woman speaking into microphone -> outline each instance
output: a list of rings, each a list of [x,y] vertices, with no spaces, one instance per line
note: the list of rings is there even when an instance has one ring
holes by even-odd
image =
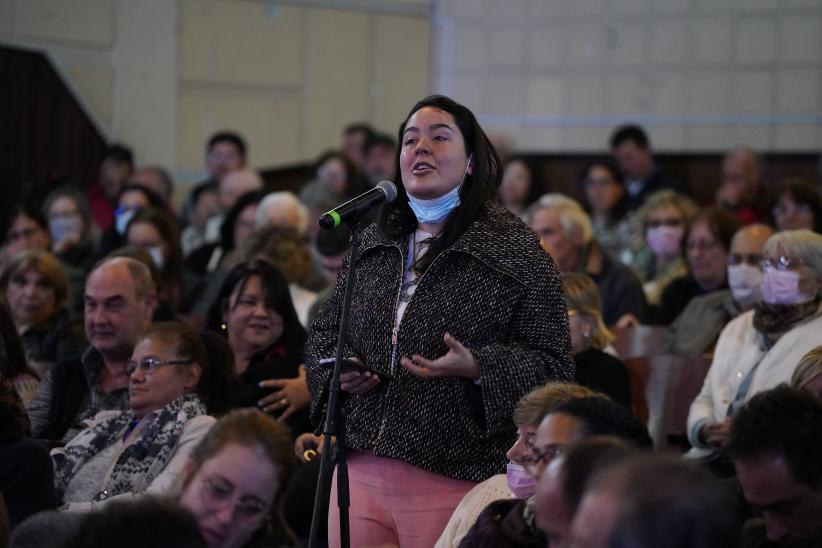
[[[379,222],[363,229],[352,296],[349,334],[344,355],[380,374],[352,368],[342,372],[344,442],[349,461],[351,546],[388,545],[432,547],[462,496],[476,483],[505,470],[505,453],[516,437],[512,414],[514,404],[532,388],[550,381],[573,380],[566,307],[558,272],[551,258],[541,249],[537,236],[511,213],[493,202],[502,173],[499,157],[471,111],[445,96],[431,96],[415,104],[400,128],[395,201],[384,206]],[[312,421],[320,425],[325,411],[331,367],[320,363],[335,355],[345,279],[343,274],[314,322],[306,349],[309,387],[312,393]],[[330,546],[339,546],[336,489],[333,485],[329,516]]]

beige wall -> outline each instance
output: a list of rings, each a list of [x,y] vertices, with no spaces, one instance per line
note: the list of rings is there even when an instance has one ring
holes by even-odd
[[[265,167],[313,159],[324,149],[337,146],[341,128],[349,122],[365,121],[393,134],[410,105],[429,91],[429,25],[427,0],[370,2],[381,9],[368,10],[368,2],[307,2],[291,1],[285,5],[253,0],[0,0],[0,41],[48,52],[107,137],[133,145],[139,163],[158,163],[172,168],[183,183],[202,176],[203,146],[208,134],[225,127],[244,133],[250,144],[251,165]],[[340,5],[348,9],[327,9],[322,5]]]
[[[435,89],[453,95],[472,108],[486,127],[511,134],[520,148],[531,150],[602,150],[614,125],[629,120],[647,124],[658,149],[714,151],[745,142],[761,150],[822,150],[822,0],[507,0],[503,1],[449,0],[435,3],[434,25],[439,31],[434,58]]]

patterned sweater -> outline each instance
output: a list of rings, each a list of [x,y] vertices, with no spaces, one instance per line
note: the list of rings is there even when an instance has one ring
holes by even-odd
[[[421,468],[453,478],[479,482],[504,470],[505,453],[516,437],[512,414],[515,403],[530,390],[549,381],[572,381],[574,374],[565,302],[556,265],[540,247],[537,236],[518,219],[499,206],[488,203],[483,216],[472,224],[453,246],[436,258],[420,279],[399,326],[394,325],[408,245],[405,239],[388,237],[374,224],[363,230],[352,300],[349,341],[344,355],[355,356],[376,370],[392,374],[395,378],[362,395],[346,395],[342,400],[345,412],[345,445],[352,450],[371,450],[378,456],[400,459]],[[319,310],[306,349],[309,386],[312,392],[312,421],[319,426],[324,418],[330,369],[317,363],[320,359],[334,356],[346,274],[341,275],[329,301]],[[400,357],[418,354],[433,359],[448,352],[442,337],[447,331],[472,351],[480,370],[479,382],[457,377],[422,378],[409,373],[399,363]]]

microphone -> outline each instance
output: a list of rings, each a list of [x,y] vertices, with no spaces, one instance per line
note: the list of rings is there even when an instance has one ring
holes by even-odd
[[[397,190],[395,185],[391,181],[382,180],[375,187],[323,214],[318,221],[319,226],[324,229],[329,230],[338,226],[342,223],[353,224],[365,213],[374,206],[384,203],[391,203],[397,197]]]

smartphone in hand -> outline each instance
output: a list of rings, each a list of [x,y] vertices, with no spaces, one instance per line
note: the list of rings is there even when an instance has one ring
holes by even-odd
[[[390,374],[377,371],[371,367],[354,360],[346,358],[344,358],[342,364],[342,372],[357,371],[362,373],[367,372],[377,376],[381,382],[389,382],[395,378]],[[333,369],[335,362],[335,358],[328,358],[319,360],[319,364]]]

